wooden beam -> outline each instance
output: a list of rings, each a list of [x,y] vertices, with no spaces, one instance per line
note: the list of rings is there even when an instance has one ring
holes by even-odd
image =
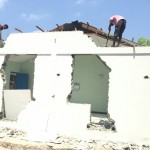
[[[16,28],[14,28],[15,30],[21,33],[23,33],[20,29]]]
[[[43,32],[45,32],[43,29],[38,26],[36,26],[37,28]]]

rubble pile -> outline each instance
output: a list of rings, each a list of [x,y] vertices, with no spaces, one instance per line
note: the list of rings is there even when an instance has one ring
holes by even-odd
[[[28,138],[30,136],[26,132],[17,128],[16,122],[14,121],[10,121],[6,119],[1,120],[0,123],[0,150],[30,150],[150,150],[150,143],[146,144],[148,143],[129,142],[119,139],[110,138],[110,133],[116,134],[117,132],[114,128],[113,129],[114,125],[107,117],[103,117],[97,118],[98,117],[93,117],[91,118],[91,122],[87,127],[87,132],[90,133],[98,134],[98,138],[97,137],[95,138],[87,136],[88,135],[78,136],[59,134],[52,140],[50,140],[50,139],[46,141],[42,140],[40,141],[32,140]],[[80,134],[84,134],[84,132]]]
[[[88,124],[87,127],[89,130],[93,130],[104,131],[110,131],[114,132],[112,131],[116,132],[116,128],[115,125],[114,125],[106,119],[105,120],[103,119],[101,120],[99,120],[101,121],[97,123],[91,122],[91,124]]]
[[[150,145],[139,145],[132,143],[116,142],[111,141],[95,140],[80,140],[75,138],[67,137],[58,137],[55,143],[48,143],[49,146],[55,150],[63,150],[61,149],[70,150],[140,150],[148,150],[150,149]]]
[[[6,127],[1,127],[0,130],[0,138],[7,137],[11,137],[15,138],[22,139],[26,136],[26,133],[23,131],[17,129],[13,129]]]
[[[140,150],[148,150],[150,149],[150,145],[139,145],[135,143],[128,143],[116,141],[111,141],[105,140],[99,139],[101,140],[85,139],[77,138],[75,137],[59,136],[53,141],[45,142],[40,142],[30,141],[26,140],[26,133],[23,131],[11,128],[6,127],[1,127],[0,130],[0,146],[6,148],[8,148],[8,150],[16,148],[14,149],[17,150],[37,150],[35,149],[40,150]],[[90,130],[94,130],[94,126],[93,129],[88,129]],[[100,128],[103,129],[105,128],[103,127]],[[105,129],[105,130],[109,130],[107,129]]]

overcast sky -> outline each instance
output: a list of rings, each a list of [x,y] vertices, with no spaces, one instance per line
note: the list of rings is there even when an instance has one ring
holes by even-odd
[[[12,33],[17,31],[14,30],[15,26],[24,32],[32,32],[38,29],[34,26],[38,26],[44,29],[51,29],[55,28],[57,24],[61,25],[65,23],[70,23],[73,21],[77,20],[84,23],[89,22],[89,24],[97,28],[102,28],[106,32],[108,32],[108,26],[109,18],[113,15],[121,15],[125,17],[127,21],[127,27],[122,37],[131,40],[133,36],[136,41],[140,36],[150,38],[150,0],[58,0],[4,0],[0,0],[0,23],[3,24],[7,23],[9,26],[9,30],[3,32],[3,39],[5,39]],[[113,34],[113,29],[112,32]]]

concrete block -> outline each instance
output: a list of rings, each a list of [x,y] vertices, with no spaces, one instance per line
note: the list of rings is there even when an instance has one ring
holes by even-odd
[[[56,106],[56,110],[52,112],[48,121],[47,132],[51,132],[53,130],[57,130],[57,132],[62,133],[70,132],[75,131],[86,130],[88,122],[89,123],[90,123],[91,105],[89,104],[81,104],[70,103],[66,104],[61,104],[58,110],[58,105]]]
[[[24,110],[27,104],[30,102],[31,98],[31,91],[29,90],[4,90],[4,94],[5,108],[6,118],[12,120],[17,120],[18,116],[22,109],[23,110]]]
[[[30,102],[26,108],[26,109],[21,112],[18,118],[17,125],[18,123],[18,128],[19,128],[28,132],[37,133],[35,132],[42,133],[52,133],[56,135],[58,134],[56,133],[64,133],[77,130],[79,131],[82,130],[86,130],[87,126],[87,125],[90,121],[91,106],[90,104],[86,104],[62,103],[55,102],[43,103],[42,103],[38,101],[36,102]]]
[[[46,110],[47,107],[45,107],[39,103],[32,101],[27,105],[27,106],[25,110],[21,111],[21,112],[18,117],[17,124],[18,128],[19,128],[26,131],[27,132],[44,132],[46,131],[47,123],[49,116],[49,115]]]

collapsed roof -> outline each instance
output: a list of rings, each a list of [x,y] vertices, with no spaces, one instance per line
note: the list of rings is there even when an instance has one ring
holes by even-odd
[[[107,39],[108,34],[101,29],[97,29],[97,28],[90,25],[89,25],[88,21],[86,24],[82,22],[78,22],[78,20],[76,21],[74,21],[70,23],[66,23],[62,25],[57,25],[57,28],[55,28],[51,30],[50,31],[50,32],[57,31],[69,31],[78,30],[82,31],[90,37],[97,46],[104,47],[105,44]],[[124,46],[133,47],[134,47],[138,45],[137,43],[126,39],[122,38],[120,46],[126,47]],[[108,46],[111,46],[112,45],[113,37],[111,34],[108,38],[109,39]]]

